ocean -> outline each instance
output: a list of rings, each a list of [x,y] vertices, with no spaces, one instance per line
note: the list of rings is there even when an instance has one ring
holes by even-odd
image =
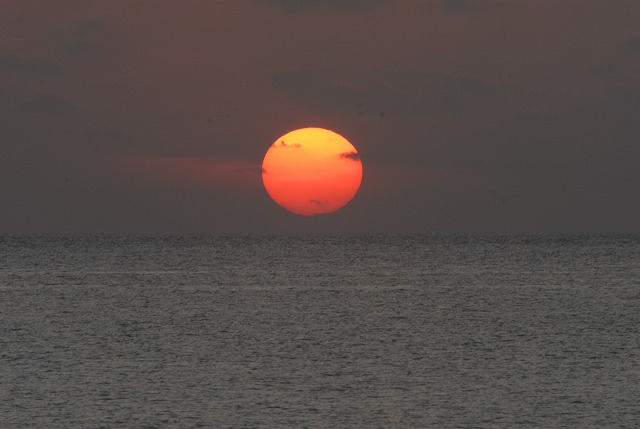
[[[515,428],[636,428],[640,426],[640,235],[352,235],[196,235],[174,236],[116,235],[0,235],[0,428]]]

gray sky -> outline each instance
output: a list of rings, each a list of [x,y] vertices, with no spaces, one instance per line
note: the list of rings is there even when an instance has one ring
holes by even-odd
[[[477,0],[368,0],[66,1],[5,0],[0,7],[0,232],[432,232],[640,232],[640,2],[633,0]],[[306,126],[327,127],[347,137],[358,148],[363,164],[363,183],[354,200],[335,214],[307,218],[289,214],[269,199],[262,184],[259,166],[273,141],[290,130]]]

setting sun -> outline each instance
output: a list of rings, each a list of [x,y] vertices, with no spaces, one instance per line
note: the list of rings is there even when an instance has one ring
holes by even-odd
[[[265,156],[262,167],[262,175],[265,188],[272,199],[285,209],[297,214],[309,216],[334,212],[349,202],[359,189],[362,177],[362,163],[354,146],[342,136],[330,130],[319,128],[304,128],[292,131],[277,139],[271,146]]]

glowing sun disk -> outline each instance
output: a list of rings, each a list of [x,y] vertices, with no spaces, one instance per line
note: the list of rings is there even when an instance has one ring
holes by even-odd
[[[276,140],[268,150],[263,161],[263,183],[270,197],[281,206],[294,213],[308,216],[333,212],[345,205],[353,198],[360,186],[362,177],[362,164],[355,148],[346,138],[332,131],[321,128],[302,128],[288,133]]]

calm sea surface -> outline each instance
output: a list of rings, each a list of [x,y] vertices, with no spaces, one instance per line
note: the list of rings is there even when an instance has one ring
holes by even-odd
[[[634,428],[640,427],[640,236],[212,236],[0,236],[0,428],[143,428],[180,427],[248,428],[256,427],[363,428],[391,427],[464,428]]]

